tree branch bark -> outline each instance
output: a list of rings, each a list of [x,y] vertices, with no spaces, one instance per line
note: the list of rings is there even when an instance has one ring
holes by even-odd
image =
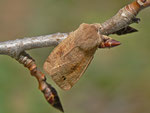
[[[114,16],[108,20],[101,24],[101,27],[100,32],[105,35],[109,35],[123,28],[124,28],[129,25],[133,23],[137,23],[141,20],[138,18],[136,18],[137,14],[143,9],[149,6],[150,6],[150,0],[137,0],[133,2],[132,3],[127,5],[118,11],[118,13]]]
[[[26,50],[28,50],[38,48],[53,46],[55,46],[58,44],[67,37],[69,33],[55,33],[57,34],[52,34],[44,36],[40,36],[28,38],[13,40],[12,41],[0,42],[0,54],[3,54],[8,55],[14,58],[17,58],[20,54],[22,52]],[[136,23],[140,20],[136,18],[135,18],[138,13],[143,9],[150,6],[150,0],[137,0],[119,10],[119,12],[114,16],[100,25],[99,23],[100,33],[104,35],[108,35],[112,34],[117,31],[133,23]]]
[[[55,33],[57,34],[52,34],[43,36],[39,36],[35,37],[27,38],[12,40],[13,41],[0,42],[0,54],[8,55],[14,58],[17,58],[21,52],[24,52],[22,51],[38,48],[53,46],[56,46],[58,44],[68,36],[68,34],[66,33]]]

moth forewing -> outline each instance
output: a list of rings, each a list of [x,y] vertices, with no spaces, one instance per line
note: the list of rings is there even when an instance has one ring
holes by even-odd
[[[79,28],[75,31],[70,33],[68,37],[59,44],[51,53],[48,57],[44,64],[44,69],[52,78],[59,87],[65,90],[69,90],[80,78],[88,66],[93,57],[94,54],[96,50],[101,42],[101,36],[98,31],[98,29],[96,26],[88,24],[81,24]]]

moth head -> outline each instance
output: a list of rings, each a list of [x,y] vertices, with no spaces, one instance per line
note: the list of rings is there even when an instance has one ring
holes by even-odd
[[[74,36],[75,37],[76,37],[75,41],[74,41],[76,45],[77,46],[84,51],[89,51],[94,49],[97,48],[102,40],[101,36],[99,32],[99,29],[93,24],[88,24],[82,23],[84,24],[81,24],[77,30],[73,32]]]

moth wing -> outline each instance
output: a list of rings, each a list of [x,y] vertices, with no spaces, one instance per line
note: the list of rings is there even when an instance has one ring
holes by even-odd
[[[61,59],[58,60],[58,58],[56,63],[55,63],[50,64],[50,62],[45,62],[44,67],[50,66],[52,68],[48,70],[46,68],[45,70],[52,78],[59,87],[65,90],[68,90],[78,81],[85,71],[93,58],[94,52],[95,54],[96,49],[89,54],[88,52],[88,54],[81,50],[80,49],[79,47],[76,47],[72,49],[63,56],[59,58]],[[53,65],[51,64],[55,64],[55,66]]]
[[[99,36],[97,28],[95,26],[86,24],[82,24],[76,31],[70,33],[68,37],[59,44],[51,53],[44,64],[44,70],[50,75],[57,85],[63,89],[68,90],[79,80],[81,76],[84,72],[88,66],[93,57],[94,54],[99,44],[100,40],[100,36]]]

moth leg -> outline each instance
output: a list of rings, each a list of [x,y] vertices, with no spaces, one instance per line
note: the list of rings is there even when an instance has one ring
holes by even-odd
[[[44,74],[38,69],[35,63],[34,59],[31,58],[26,52],[22,52],[19,57],[19,58],[15,60],[19,61],[22,64],[29,69],[32,76],[36,77],[37,80],[39,84],[39,90],[41,90],[43,92],[44,96],[48,103],[52,105],[54,107],[58,109],[63,112],[64,112],[64,111],[61,104],[59,97],[56,90],[51,85],[46,82],[46,78]]]

